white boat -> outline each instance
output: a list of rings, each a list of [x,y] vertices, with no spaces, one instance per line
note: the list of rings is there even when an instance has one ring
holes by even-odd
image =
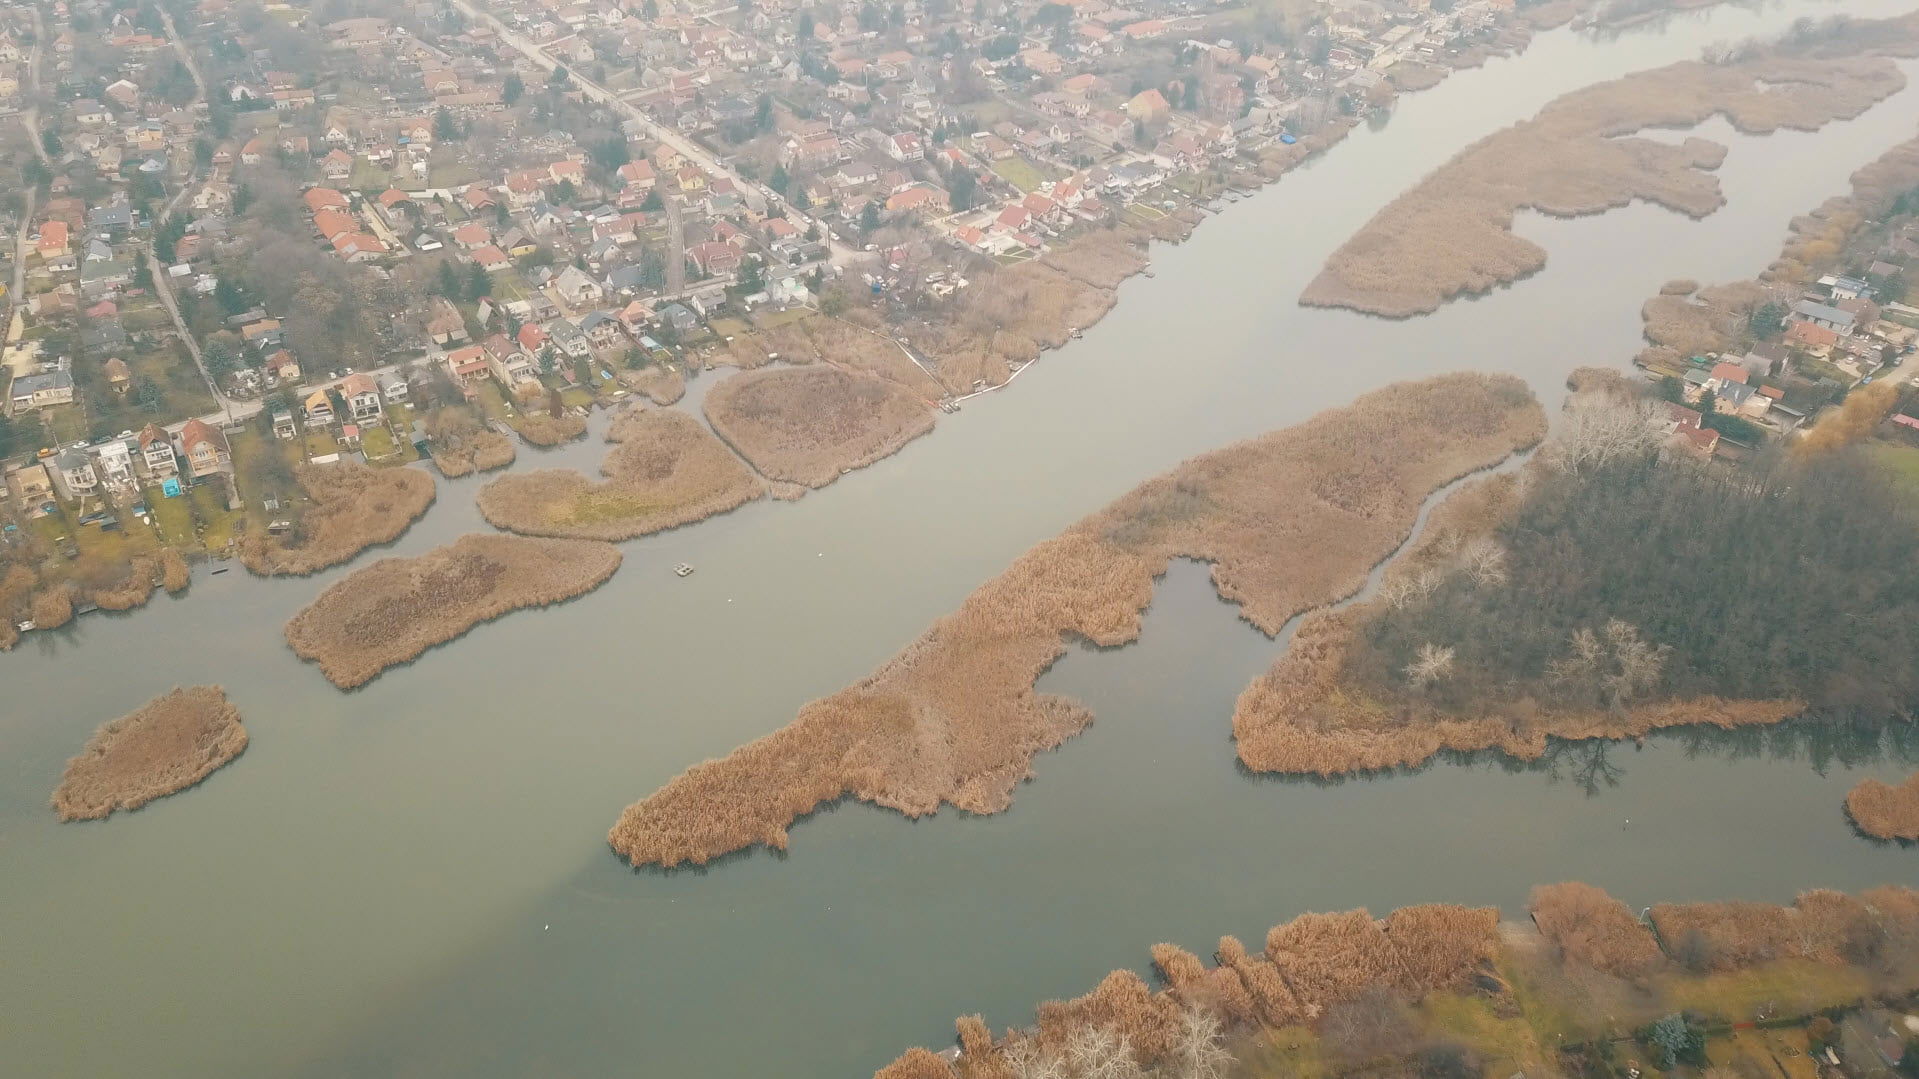
[[[685,577],[693,573],[694,567],[688,563],[683,562],[676,565],[674,569],[675,574],[680,577]]]

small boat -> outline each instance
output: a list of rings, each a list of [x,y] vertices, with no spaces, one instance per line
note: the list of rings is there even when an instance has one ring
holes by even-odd
[[[1141,272],[1143,277],[1150,279],[1155,277],[1155,273],[1150,269],[1146,269]]]
[[[688,563],[683,562],[678,564],[674,567],[675,574],[680,577],[686,577],[693,573],[694,567]]]
[[[29,620],[18,623],[16,627],[18,631],[23,633],[32,631],[36,629],[38,625],[33,621]]]
[[[1083,330],[1079,328],[1073,328],[1071,331],[1071,337],[1074,339],[1081,339],[1085,336]]]
[[[227,573],[231,567],[229,566],[222,565],[211,570],[210,572],[215,575]]]

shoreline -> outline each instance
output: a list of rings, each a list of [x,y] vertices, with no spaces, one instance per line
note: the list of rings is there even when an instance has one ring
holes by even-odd
[[[105,819],[117,811],[131,811],[194,786],[242,754],[249,741],[239,713],[218,685],[175,689],[152,700],[135,711],[98,727],[79,754],[68,761],[62,780],[52,795],[51,804],[62,821]]]
[[[1675,145],[1645,136],[1647,132],[1690,128],[1721,115],[1742,135],[1767,135],[1783,129],[1808,132],[1856,116],[1904,88],[1907,80],[1894,59],[1919,55],[1919,16],[1840,24],[1830,40],[1773,44],[1758,54],[1721,63],[1688,60],[1585,87],[1557,97],[1529,119],[1468,146],[1384,207],[1332,254],[1298,299],[1304,306],[1341,307],[1384,318],[1410,318],[1432,313],[1448,303],[1510,285],[1546,267],[1548,252],[1512,231],[1518,214],[1527,209],[1562,218],[1601,214],[1636,201],[1647,201],[1697,219],[1717,211],[1725,202],[1717,180],[1708,174],[1724,160],[1725,146],[1693,135]],[[1879,35],[1851,52],[1840,51],[1847,39]]]
[[[1157,578],[1176,556],[1210,560],[1220,598],[1240,605],[1243,617],[1271,636],[1296,614],[1360,589],[1372,568],[1404,541],[1429,493],[1539,441],[1545,413],[1517,378],[1460,374],[1386,387],[1297,425],[1202,455],[1152,480],[1022,555],[874,673],[835,695],[805,705],[791,724],[720,759],[696,765],[623,813],[607,838],[613,849],[635,865],[699,863],[758,844],[784,850],[790,823],[821,805],[849,795],[917,818],[948,804],[975,814],[1003,811],[1038,753],[1057,746],[1092,722],[1091,712],[1069,699],[1034,692],[1034,682],[1066,649],[1069,634],[1111,646],[1134,640]],[[1312,564],[1300,564],[1300,550],[1316,551]]]
[[[619,550],[606,542],[572,539],[541,539],[475,532],[416,557],[380,559],[333,584],[287,622],[283,634],[296,656],[318,665],[325,677],[340,689],[352,689],[512,611],[555,605],[588,593],[610,578],[623,561]]]

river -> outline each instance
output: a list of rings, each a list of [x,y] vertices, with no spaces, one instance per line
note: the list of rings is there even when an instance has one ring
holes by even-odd
[[[1183,457],[1302,418],[1394,380],[1465,367],[1516,372],[1554,404],[1573,365],[1624,362],[1638,346],[1638,306],[1668,278],[1742,278],[1772,260],[1788,219],[1843,189],[1849,172],[1914,130],[1915,89],[1820,133],[1743,138],[1716,122],[1702,129],[1733,148],[1720,174],[1730,205],[1699,223],[1644,205],[1577,222],[1525,218],[1520,229],[1552,252],[1547,270],[1511,288],[1404,323],[1294,305],[1321,260],[1382,204],[1462,146],[1573,88],[1830,10],[1803,5],[1704,12],[1602,41],[1564,31],[1401,102],[1394,116],[1154,255],[1155,279],[1132,279],[1108,319],[894,457],[795,503],[762,502],[700,525],[625,545],[626,565],[603,589],[557,609],[518,613],[345,694],[287,651],[279,626],[334,578],[270,581],[200,574],[189,593],[127,616],[87,615],[0,658],[0,1070],[17,1075],[635,1075],[858,1079],[910,1044],[945,1044],[953,1015],[979,1011],[1001,1027],[1172,940],[1204,955],[1221,932],[1255,939],[1301,910],[1453,900],[1517,908],[1531,884],[1577,876],[1632,902],[1728,896],[1782,900],[1805,888],[1915,879],[1914,853],[1856,839],[1838,808],[1851,782],[1908,768],[1853,736],[1835,759],[1810,735],[1733,742],[1673,735],[1521,770],[1482,757],[1336,786],[1252,778],[1236,769],[1227,732],[1233,698],[1281,647],[1241,624],[1189,564],[1170,572],[1134,647],[1068,654],[1041,684],[1094,706],[1092,730],[1042,758],[1008,814],[909,821],[862,805],[839,807],[795,827],[790,856],[750,853],[699,872],[632,872],[602,841],[619,810],[686,767],[786,723],[797,705],[863,675],[1024,549]],[[176,684],[224,683],[253,734],[245,755],[197,789],[103,824],[57,825],[45,799],[91,728]],[[413,554],[479,527],[471,480],[442,482],[438,504],[392,551]],[[597,441],[522,457],[519,467],[593,467],[605,446]],[[1852,12],[1894,14],[1907,1],[1849,4]]]

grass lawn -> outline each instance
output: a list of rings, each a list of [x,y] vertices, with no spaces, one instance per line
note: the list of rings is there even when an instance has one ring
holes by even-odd
[[[306,459],[311,460],[312,458],[340,452],[338,443],[330,431],[316,428],[308,428],[304,434],[303,447]]]
[[[1732,1023],[1752,1020],[1763,1006],[1771,1004],[1783,1015],[1804,1014],[1821,1008],[1856,1002],[1871,990],[1866,973],[1855,968],[1836,968],[1805,960],[1788,959],[1767,963],[1739,971],[1700,976],[1669,976],[1658,983],[1665,1000],[1674,1009],[1721,1017]]]
[[[1919,496],[1919,448],[1890,442],[1872,442],[1869,447],[1870,453],[1897,476],[1900,485],[1913,495]]]
[[[561,399],[564,406],[569,408],[578,407],[591,407],[595,400],[594,393],[582,386],[572,386],[561,391]]]
[[[186,495],[170,498],[164,496],[159,486],[145,489],[142,494],[150,510],[154,524],[162,540],[169,545],[182,548],[191,548],[197,544],[194,528],[194,515]]]
[[[1507,1061],[1529,1074],[1548,1071],[1532,1029],[1523,1017],[1500,1018],[1487,999],[1448,993],[1438,993],[1430,995],[1419,1007],[1426,1026],[1433,1034],[1470,1046],[1487,1056]]]
[[[389,430],[383,424],[376,424],[362,429],[362,449],[369,462],[378,461],[385,461],[390,458],[395,462],[399,461],[399,447]]]
[[[748,323],[738,318],[726,317],[712,319],[710,324],[714,333],[721,336],[732,336],[743,335],[751,332],[751,328]]]
[[[768,330],[807,319],[816,314],[812,309],[802,306],[798,306],[779,311],[772,311],[755,316],[754,320],[759,329]]]
[[[1040,187],[1049,178],[1037,166],[1023,157],[1016,156],[991,163],[992,171],[1023,192],[1029,193]]]
[[[81,408],[76,405],[66,405],[44,410],[43,414],[55,444],[62,446],[85,438],[87,430],[86,418]]]
[[[225,480],[203,480],[192,488],[187,498],[200,529],[201,542],[208,551],[222,551],[235,537],[240,516],[226,508]]]
[[[1319,1079],[1327,1073],[1328,1068],[1319,1038],[1307,1027],[1289,1026],[1276,1030],[1261,1031],[1240,1055],[1243,1071],[1237,1073],[1255,1079]]]

